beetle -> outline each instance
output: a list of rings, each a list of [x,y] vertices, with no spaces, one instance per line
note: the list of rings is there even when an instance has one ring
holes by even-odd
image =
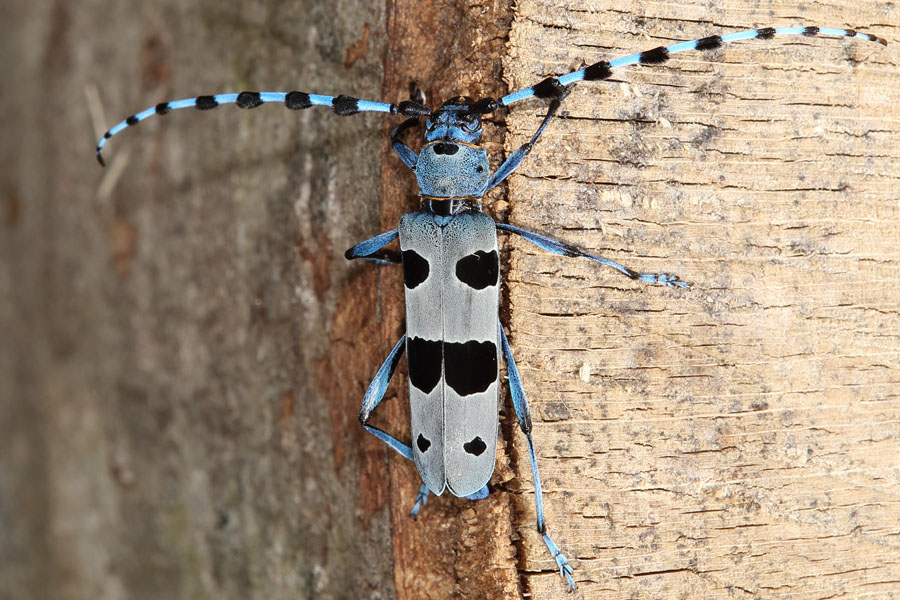
[[[112,136],[148,118],[182,108],[211,109],[226,103],[250,110],[266,103],[280,103],[294,111],[324,105],[340,116],[374,111],[407,118],[391,131],[391,145],[403,163],[415,173],[422,203],[420,210],[404,215],[396,228],[359,243],[345,252],[346,258],[403,264],[407,330],[390,352],[365,392],[359,415],[362,426],[415,465],[423,482],[411,513],[415,517],[430,495],[446,492],[473,500],[485,499],[494,469],[497,438],[501,358],[506,361],[510,392],[518,424],[526,437],[535,489],[537,529],[570,591],[576,589],[572,567],[548,533],[544,517],[541,485],[532,436],[530,414],[522,383],[505,333],[499,319],[500,276],[497,232],[516,234],[556,255],[584,258],[612,268],[632,279],[673,288],[689,287],[675,275],[635,272],[627,267],[556,239],[496,221],[481,210],[480,198],[511,175],[532,150],[576,82],[609,79],[615,69],[627,66],[660,64],[681,51],[710,51],[732,42],[792,35],[854,37],[886,45],[886,40],[852,30],[807,26],[754,29],[673,44],[593,64],[511,93],[499,99],[452,98],[433,111],[413,99],[396,104],[302,92],[244,92],[203,96],[162,103],[129,117],[107,131],[96,146],[96,158],[103,165],[101,150]],[[550,101],[547,113],[532,137],[492,172],[485,148],[481,144],[483,116],[532,98]],[[408,358],[412,440],[409,445],[368,423],[381,401],[404,351]],[[404,132],[425,118],[424,143],[418,154],[401,139]],[[385,247],[399,239],[400,255]]]

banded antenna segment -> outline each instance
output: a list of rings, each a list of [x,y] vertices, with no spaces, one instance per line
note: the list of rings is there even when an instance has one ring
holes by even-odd
[[[801,27],[765,28],[748,30],[722,35],[715,35],[691,41],[677,43],[617,58],[607,61],[602,61],[558,77],[548,77],[536,85],[513,92],[501,98],[497,104],[504,107],[531,98],[548,99],[558,97],[560,89],[582,81],[604,80],[610,78],[615,69],[637,64],[648,65],[664,63],[673,55],[683,52],[695,50],[712,50],[727,44],[750,39],[762,39],[767,40],[777,36],[826,36],[850,38],[856,37],[864,40],[878,43],[886,46],[887,42],[883,38],[849,29],[805,26]]]
[[[152,116],[168,114],[172,110],[192,107],[201,110],[209,110],[224,104],[234,104],[243,109],[251,109],[267,103],[280,103],[290,110],[300,110],[315,106],[328,106],[338,115],[346,116],[364,112],[376,112],[414,117],[426,116],[432,113],[427,108],[415,102],[407,101],[395,104],[365,100],[343,95],[334,96],[310,94],[298,91],[282,92],[259,92],[245,91],[238,93],[227,93],[212,95],[206,95],[161,103],[128,117],[108,130],[99,141],[96,148],[96,156],[99,163],[106,166],[101,153],[104,146],[109,139],[126,128],[131,127]]]

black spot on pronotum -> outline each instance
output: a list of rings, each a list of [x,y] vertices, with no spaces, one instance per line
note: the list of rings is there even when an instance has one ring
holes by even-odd
[[[423,453],[427,451],[431,446],[431,442],[421,434],[419,434],[416,441],[417,446],[419,450]]]
[[[815,36],[819,34],[819,27],[815,26],[809,26],[804,28],[802,35],[807,36]]]
[[[561,96],[563,87],[555,77],[549,77],[532,87],[533,92],[537,98],[555,98]]]
[[[156,105],[155,108],[155,113],[158,115],[164,115],[169,113],[171,109],[168,102],[164,102]]]
[[[718,35],[711,36],[699,39],[696,46],[697,50],[710,50],[715,49],[721,47],[723,43],[722,38]]]
[[[219,105],[218,101],[212,96],[200,96],[196,98],[196,108],[199,110],[207,110],[215,108]]]
[[[669,60],[669,52],[665,47],[661,46],[641,53],[639,60],[641,64],[659,64]]]
[[[137,116],[131,115],[133,116],[129,116],[126,120],[126,124],[129,126],[133,126],[135,125],[140,121],[135,117]]]
[[[588,81],[597,80],[603,80],[612,76],[612,69],[607,61],[600,61],[585,68],[584,79]]]
[[[236,101],[237,107],[245,109],[251,109],[260,106],[263,102],[260,96],[259,92],[251,92],[245,91],[238,94]]]
[[[757,38],[762,39],[772,39],[775,35],[775,28],[762,28],[757,31]]]
[[[458,145],[451,143],[442,143],[440,142],[433,145],[433,149],[435,154],[442,155],[453,155],[457,153],[459,149]]]
[[[413,289],[426,280],[429,274],[429,266],[428,261],[413,250],[406,250],[402,252],[402,257],[404,276],[404,284],[407,289]]]
[[[478,251],[473,254],[463,257],[456,262],[456,275],[459,280],[476,290],[481,290],[489,286],[497,286],[499,275],[499,257],[497,251],[486,252]]]
[[[288,109],[295,110],[305,109],[311,107],[312,105],[309,94],[297,91],[292,91],[287,93],[285,99],[285,105]]]
[[[417,337],[407,338],[407,350],[410,382],[415,388],[427,394],[433,390],[441,378],[442,356],[442,345],[440,341],[425,340]]]
[[[332,105],[334,112],[339,115],[346,116],[355,114],[359,112],[358,103],[358,99],[344,95],[340,95],[333,100]]]
[[[485,443],[480,437],[476,436],[474,439],[469,442],[463,444],[463,447],[466,452],[475,456],[480,456],[487,448]]]
[[[476,341],[470,341],[463,343],[444,343],[445,367],[445,376],[447,384],[460,396],[466,396],[486,391],[490,385],[496,381],[498,376],[498,357],[496,344],[491,341],[480,342]]]

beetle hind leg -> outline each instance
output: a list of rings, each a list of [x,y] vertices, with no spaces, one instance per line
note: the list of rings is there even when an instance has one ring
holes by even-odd
[[[359,414],[359,420],[364,428],[407,459],[413,460],[413,451],[411,447],[385,432],[368,424],[370,416],[383,399],[386,389],[405,348],[406,336],[405,334],[394,347],[376,374],[369,386],[364,396]],[[415,504],[410,514],[411,518],[416,518],[421,507],[427,504],[429,489],[423,482],[417,495]]]
[[[557,566],[561,576],[566,579],[570,593],[576,590],[576,586],[572,577],[573,569],[566,558],[548,535],[544,532],[542,539],[553,557],[556,560]]]
[[[421,507],[427,505],[428,497],[430,492],[426,484],[423,483],[417,495],[416,501],[414,506],[410,513],[410,518],[416,519]]]
[[[537,529],[541,536],[551,555],[556,562],[560,574],[566,581],[570,592],[575,591],[576,585],[572,577],[573,569],[566,558],[552,539],[547,533],[543,510],[542,490],[535,451],[531,433],[531,421],[529,409],[523,386],[504,331],[501,323],[499,328],[501,345],[506,362],[511,396],[519,425],[526,437],[529,453],[535,491],[535,498],[537,522]]]

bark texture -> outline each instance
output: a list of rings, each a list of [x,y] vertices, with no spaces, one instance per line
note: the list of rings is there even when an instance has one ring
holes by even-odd
[[[676,273],[695,286],[689,291],[647,287],[584,261],[551,256],[517,238],[509,241],[504,319],[532,407],[549,531],[574,563],[581,598],[888,598],[900,596],[900,322],[897,285],[900,275],[898,13],[892,3],[696,3],[461,0],[173,2],[47,0],[5,7],[0,24],[2,131],[0,171],[0,598],[368,598],[431,599],[568,598],[534,526],[534,501],[527,452],[504,391],[500,453],[489,499],[479,502],[433,496],[416,522],[407,518],[419,484],[414,467],[360,429],[356,416],[365,386],[404,328],[400,270],[345,262],[343,249],[388,228],[416,204],[414,179],[388,146],[391,121],[374,114],[340,118],[326,110],[180,111],[149,120],[111,140],[103,172],[91,157],[95,138],[120,118],[165,99],[244,89],[295,89],[399,101],[418,83],[432,107],[453,95],[496,96],[587,63],[715,32],[798,22],[851,27],[885,36],[892,45],[798,38],[743,42],[706,55],[684,54],[662,67],[624,69],[612,81],[578,85],[519,172],[484,204],[496,218],[570,241],[645,272]],[[546,108],[533,100],[488,120],[485,138],[495,166],[532,134]],[[404,363],[373,421],[404,438],[409,435]]]
[[[391,456],[390,481],[397,597],[401,600],[461,600],[473,598],[518,598],[521,584],[517,567],[510,495],[497,492],[477,504],[448,494],[432,499],[415,522],[408,515],[421,482],[412,463],[397,456]],[[409,97],[411,85],[420,87],[432,109],[453,96],[496,97],[504,91],[500,70],[512,12],[505,0],[440,0],[426,4],[415,0],[393,0],[388,3],[384,97],[399,100]],[[382,167],[382,230],[394,228],[403,213],[419,208],[414,176],[386,146],[386,157]],[[383,299],[383,334],[379,337],[380,355],[385,356],[402,333],[404,314],[402,275],[393,274]],[[394,432],[402,432],[401,439],[410,439],[405,360],[391,385],[397,396],[389,399],[376,420]],[[502,157],[502,122],[486,124],[485,130],[489,151],[497,163]],[[498,466],[493,481],[500,486],[514,477],[508,466],[505,447],[499,447]],[[423,128],[413,129],[408,140],[417,149]],[[385,139],[391,127],[384,128]]]

